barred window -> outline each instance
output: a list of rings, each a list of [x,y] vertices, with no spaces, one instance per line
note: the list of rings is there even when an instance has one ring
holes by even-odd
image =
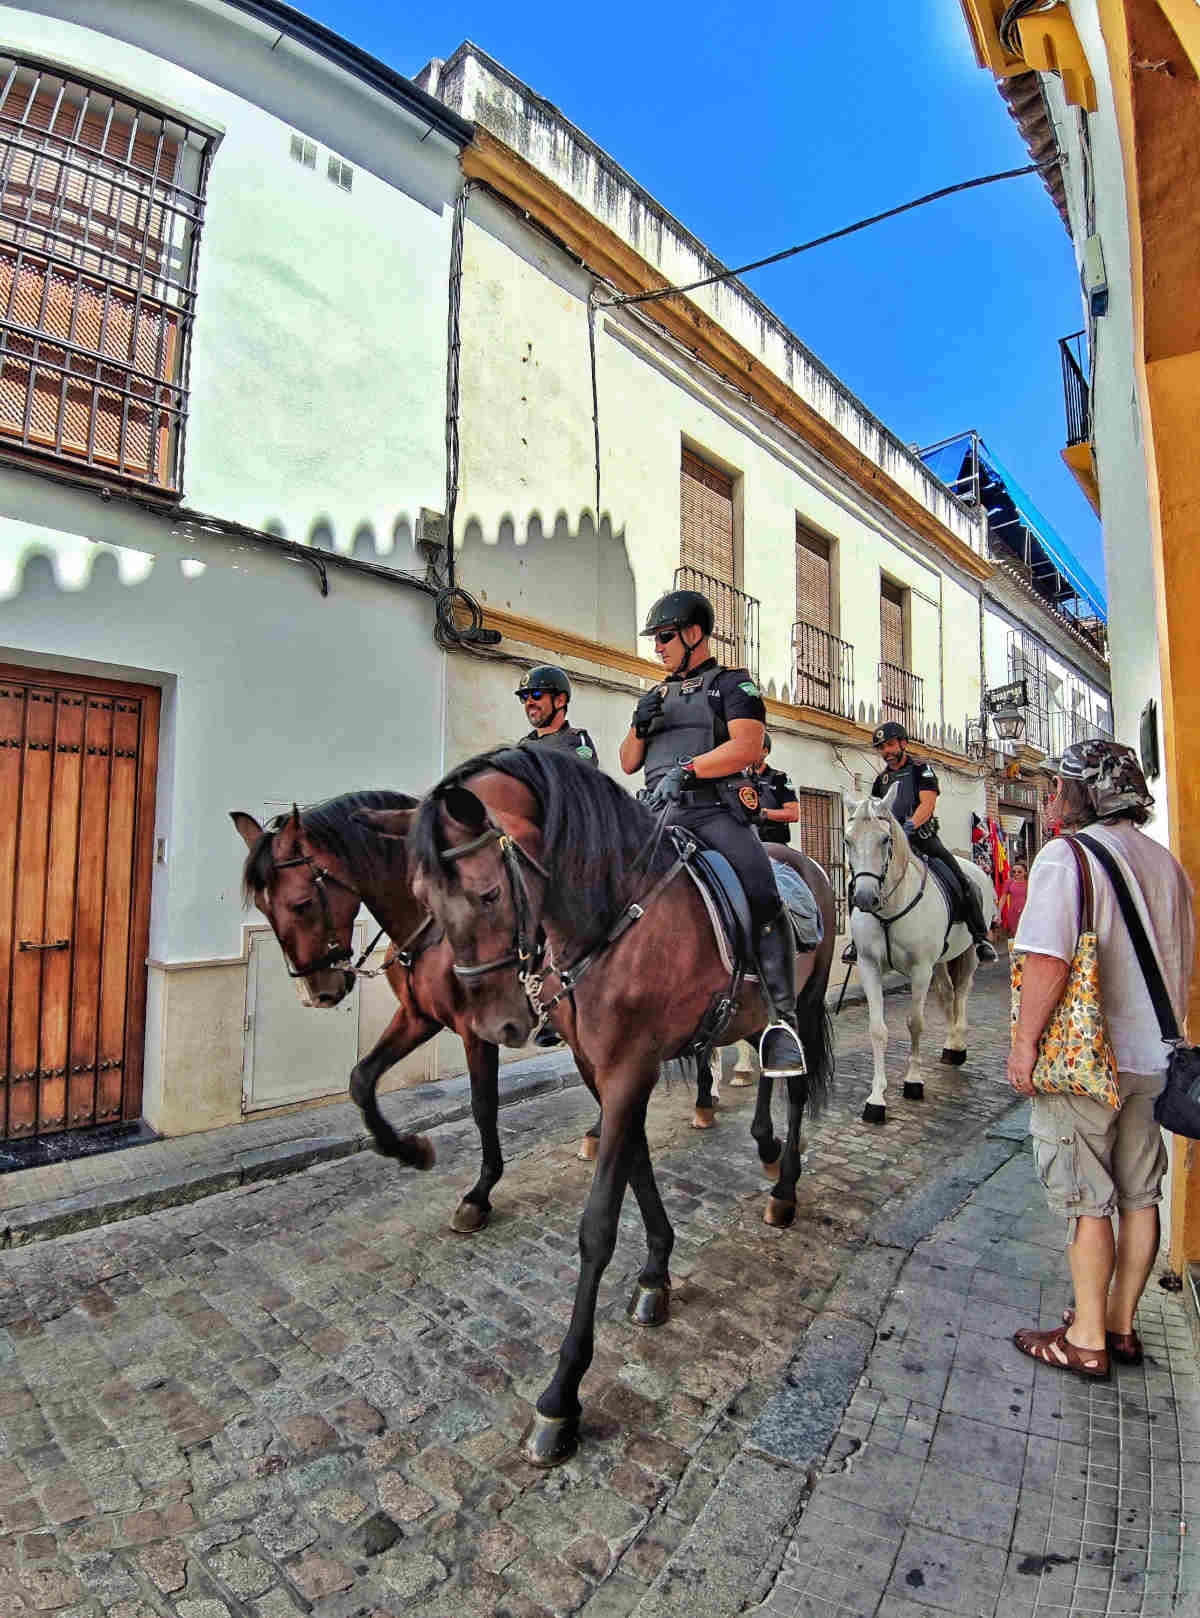
[[[186,357],[194,306],[197,253],[211,138],[170,115],[42,64],[0,54],[0,452],[89,468],[93,474],[174,494],[180,492],[186,407]]]

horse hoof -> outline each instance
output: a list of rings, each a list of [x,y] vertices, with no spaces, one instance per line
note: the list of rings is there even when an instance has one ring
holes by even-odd
[[[436,1162],[436,1152],[432,1140],[426,1136],[416,1136],[413,1141],[419,1155],[415,1161],[415,1167],[422,1172],[432,1169]]]
[[[780,1171],[782,1158],[782,1150],[777,1158],[772,1162],[761,1162],[760,1165],[763,1176],[768,1179],[773,1181],[778,1179]]]
[[[473,1234],[486,1227],[490,1219],[490,1208],[484,1208],[474,1203],[464,1200],[459,1205],[450,1221],[450,1230],[462,1234]]]
[[[714,1126],[714,1109],[697,1106],[694,1110],[692,1125],[693,1129],[700,1130],[708,1130]]]
[[[658,1327],[668,1320],[670,1287],[669,1281],[661,1285],[647,1286],[639,1280],[635,1284],[626,1312],[633,1323],[645,1327]]]
[[[523,1439],[522,1452],[524,1459],[535,1467],[548,1468],[561,1464],[573,1455],[578,1445],[579,1420],[578,1416],[555,1418],[535,1412],[534,1418]]]
[[[796,1213],[796,1207],[794,1202],[789,1203],[773,1196],[769,1196],[767,1202],[762,1219],[766,1225],[776,1227],[787,1227],[793,1223]]]
[[[754,1076],[751,1072],[735,1071],[729,1081],[732,1087],[740,1088],[751,1087],[755,1084]]]
[[[924,1099],[924,1086],[922,1081],[906,1081],[903,1086],[903,1094],[905,1099],[920,1101]]]
[[[966,1060],[966,1049],[957,1049],[943,1048],[941,1055],[942,1063],[954,1066],[962,1066]]]
[[[886,1107],[881,1104],[875,1104],[868,1102],[864,1107],[862,1118],[864,1122],[875,1124],[883,1124],[886,1120]]]
[[[576,1155],[579,1160],[591,1162],[595,1161],[598,1156],[599,1141],[596,1137],[585,1135],[579,1145]]]

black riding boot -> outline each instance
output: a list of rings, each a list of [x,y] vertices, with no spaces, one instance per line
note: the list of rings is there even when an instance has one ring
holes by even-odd
[[[760,987],[768,1006],[770,1022],[760,1039],[760,1066],[763,1076],[779,1078],[802,1075],[808,1070],[799,1038],[795,1006],[795,947],[790,918],[782,906],[774,918],[760,929],[755,944]]]
[[[856,942],[851,938],[841,953],[841,961],[845,964],[849,965],[854,963],[858,960]]]
[[[998,959],[997,953],[988,936],[988,928],[983,916],[981,900],[975,884],[964,875],[961,882],[965,891],[966,922],[975,945],[977,959],[982,963],[993,962]]]

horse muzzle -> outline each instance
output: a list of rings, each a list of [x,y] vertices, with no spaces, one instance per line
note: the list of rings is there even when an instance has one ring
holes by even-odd
[[[874,914],[879,910],[881,899],[877,886],[864,890],[856,887],[851,900],[851,907],[869,914]]]

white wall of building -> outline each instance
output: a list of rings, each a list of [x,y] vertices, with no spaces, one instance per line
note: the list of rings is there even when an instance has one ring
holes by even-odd
[[[1063,173],[1077,259],[1093,229],[1101,241],[1109,291],[1108,312],[1089,322],[1092,422],[1101,505],[1108,597],[1114,608],[1108,621],[1115,738],[1138,748],[1139,716],[1150,699],[1161,709],[1161,685],[1153,575],[1147,560],[1151,556],[1150,507],[1134,373],[1135,333],[1125,180],[1111,85],[1096,0],[1071,0],[1071,12],[1097,85],[1097,112],[1084,114],[1066,104],[1059,81],[1052,75],[1041,76],[1064,159]],[[1157,783],[1158,806],[1147,830],[1163,842],[1168,840],[1165,786]],[[1080,120],[1087,120],[1092,160],[1087,162],[1080,131]],[[1095,215],[1089,219],[1086,196],[1090,184]]]

